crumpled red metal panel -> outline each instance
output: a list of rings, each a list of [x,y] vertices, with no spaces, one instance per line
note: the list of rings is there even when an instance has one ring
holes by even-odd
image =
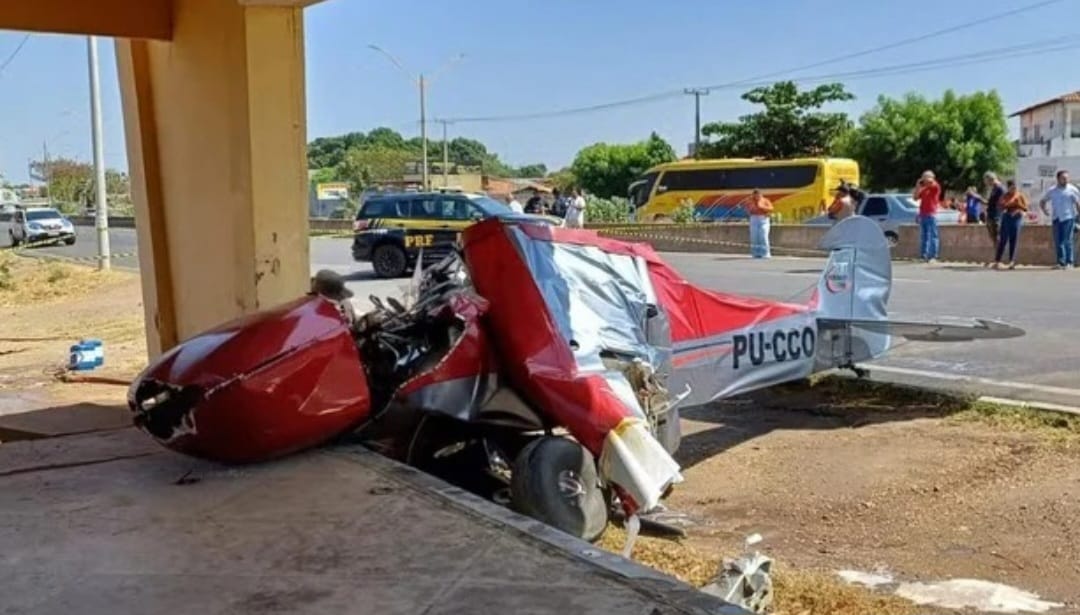
[[[233,321],[185,341],[156,360],[133,382],[128,399],[135,416],[135,423],[168,448],[189,455],[221,462],[241,463],[267,460],[318,445],[356,426],[370,414],[370,395],[361,360],[348,326],[332,302],[311,295],[274,309]],[[147,409],[147,400],[159,396],[162,401]]]

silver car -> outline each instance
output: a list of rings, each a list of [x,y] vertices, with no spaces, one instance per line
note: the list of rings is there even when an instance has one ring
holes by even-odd
[[[9,230],[11,245],[16,246],[23,243],[29,243],[61,241],[68,245],[73,245],[76,241],[76,232],[73,224],[57,210],[52,208],[27,208],[18,209],[14,212]]]
[[[909,194],[899,193],[879,193],[868,195],[858,207],[857,214],[874,219],[881,227],[890,244],[895,246],[899,241],[899,226],[904,225],[918,225],[918,204]],[[959,223],[959,212],[940,208],[936,216],[939,225],[954,225]],[[807,220],[805,224],[828,225],[834,223],[826,214]]]

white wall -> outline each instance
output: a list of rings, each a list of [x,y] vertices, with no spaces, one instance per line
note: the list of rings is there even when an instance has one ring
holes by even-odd
[[[1033,110],[1020,116],[1020,135],[1019,156],[1024,157],[1055,157],[1080,155],[1080,137],[1072,137],[1073,133],[1080,134],[1080,103],[1070,103],[1066,104],[1054,103]]]
[[[1038,207],[1038,202],[1047,189],[1053,186],[1056,181],[1056,173],[1060,170],[1065,170],[1069,172],[1074,184],[1080,181],[1080,155],[1068,157],[1061,156],[1055,157],[1043,157],[1021,158],[1017,160],[1016,180],[1021,190],[1028,196],[1032,212],[1038,214],[1041,223],[1049,223],[1043,219]]]

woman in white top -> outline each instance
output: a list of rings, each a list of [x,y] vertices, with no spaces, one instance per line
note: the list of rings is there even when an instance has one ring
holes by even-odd
[[[573,199],[568,203],[564,220],[564,226],[568,228],[583,228],[585,223],[585,217],[586,203],[581,191],[578,187],[573,190]]]

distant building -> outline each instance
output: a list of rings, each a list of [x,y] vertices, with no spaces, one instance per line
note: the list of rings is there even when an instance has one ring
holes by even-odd
[[[1075,91],[1028,107],[1014,113],[1009,117],[1020,117],[1020,137],[1016,144],[1018,157],[1016,178],[1019,186],[1032,199],[1037,200],[1045,190],[1054,184],[1057,171],[1064,170],[1070,172],[1075,182],[1080,176],[1080,91]]]
[[[342,211],[347,210],[349,203],[349,184],[341,182],[331,182],[327,183],[312,184],[309,193],[309,217],[316,218],[327,218],[340,216]]]
[[[15,189],[3,187],[5,188],[0,188],[0,205],[17,205],[20,201],[19,195]]]

